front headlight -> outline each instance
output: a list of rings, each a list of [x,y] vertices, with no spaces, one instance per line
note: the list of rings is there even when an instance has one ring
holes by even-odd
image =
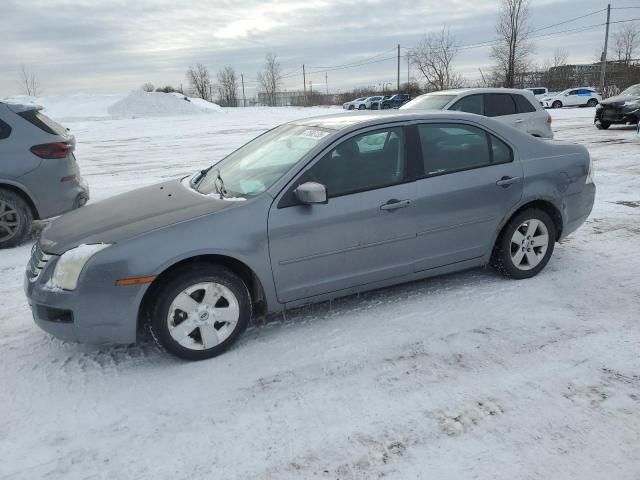
[[[640,107],[640,99],[636,99],[638,100],[633,100],[625,101],[623,106]]]
[[[73,290],[76,288],[78,279],[85,265],[91,257],[100,251],[111,245],[109,244],[93,244],[89,245],[83,244],[66,252],[58,259],[52,277],[46,285],[53,289]]]

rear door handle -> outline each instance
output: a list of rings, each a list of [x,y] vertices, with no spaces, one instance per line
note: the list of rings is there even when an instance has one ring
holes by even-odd
[[[497,187],[498,186],[507,187],[513,184],[517,183],[521,181],[521,177],[515,177],[503,176],[501,179],[496,182]]]
[[[405,199],[407,200],[402,200],[392,199],[387,202],[387,203],[380,206],[381,211],[382,210],[391,211],[398,209],[407,207],[411,205],[411,200]]]
[[[522,123],[525,121],[522,119],[517,119],[516,118],[515,123]]]

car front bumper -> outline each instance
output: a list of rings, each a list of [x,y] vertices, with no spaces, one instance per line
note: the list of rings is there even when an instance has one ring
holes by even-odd
[[[640,118],[640,107],[630,106],[615,106],[603,105],[597,109],[595,114],[594,123],[599,122],[613,124],[635,124],[639,122]]]
[[[66,291],[52,288],[46,284],[59,257],[49,256],[38,276],[34,280],[32,270],[36,246],[24,279],[24,289],[35,323],[42,329],[60,340],[93,344],[126,344],[135,343],[137,336],[137,321],[141,302],[147,285],[129,286],[124,287],[116,286],[111,273],[107,271],[99,275],[86,276],[83,270],[77,289],[73,291]]]

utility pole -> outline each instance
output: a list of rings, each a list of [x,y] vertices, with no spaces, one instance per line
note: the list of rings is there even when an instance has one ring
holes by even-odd
[[[602,92],[601,92],[604,96],[606,67],[607,56],[608,42],[610,19],[610,10],[611,8],[609,3],[607,9],[606,26],[605,35],[604,50],[602,54],[601,71],[600,83]]]
[[[306,79],[305,66],[303,63],[302,67],[303,73],[303,93],[304,91],[303,98],[303,103],[305,107],[307,102],[306,99]]]
[[[400,91],[400,44],[398,44],[397,47],[397,92],[399,95]]]
[[[243,99],[243,107],[246,107],[246,102],[245,91],[243,74],[241,74],[242,91]]]
[[[329,73],[325,72],[325,80],[326,92],[327,97],[328,95],[328,74]]]
[[[410,52],[407,52],[407,89],[409,88],[410,80]]]

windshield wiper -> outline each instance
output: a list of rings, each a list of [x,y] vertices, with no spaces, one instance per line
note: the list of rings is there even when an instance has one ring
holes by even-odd
[[[220,199],[224,199],[228,192],[227,191],[225,187],[224,182],[222,178],[220,172],[220,168],[216,169],[216,177],[214,181],[214,187],[216,191],[220,195]],[[219,181],[219,186],[218,184]]]

